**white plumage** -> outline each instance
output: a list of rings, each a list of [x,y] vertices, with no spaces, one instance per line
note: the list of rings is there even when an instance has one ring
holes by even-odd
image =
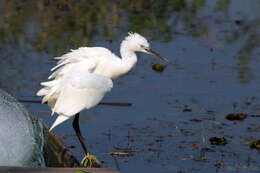
[[[84,47],[74,50],[60,57],[56,57],[55,59],[59,60],[54,68],[50,69],[53,73],[47,78],[52,81],[40,83],[45,87],[37,92],[37,96],[43,96],[42,103],[48,102],[48,104],[52,110],[52,114],[56,112],[59,115],[50,129],[51,130],[56,126],[83,110],[88,109],[96,105],[101,101],[105,94],[111,90],[113,86],[112,79],[116,78],[128,72],[136,64],[137,60],[135,52],[139,51],[151,54],[157,56],[162,59],[165,60],[165,59],[149,49],[149,44],[145,38],[136,33],[129,33],[129,37],[128,35],[121,44],[120,51],[122,58],[119,58],[106,48],[98,47]]]

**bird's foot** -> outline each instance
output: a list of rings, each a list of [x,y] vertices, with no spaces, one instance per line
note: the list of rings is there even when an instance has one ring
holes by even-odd
[[[95,157],[97,156],[92,155],[91,156],[88,152],[86,156],[85,154],[85,157],[82,159],[81,164],[82,167],[92,168],[96,167],[100,167],[101,165],[97,158]]]

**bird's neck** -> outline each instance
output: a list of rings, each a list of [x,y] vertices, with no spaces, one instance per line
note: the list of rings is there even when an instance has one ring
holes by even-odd
[[[128,41],[124,40],[121,44],[120,50],[121,58],[122,58],[121,60],[124,71],[122,73],[124,74],[128,72],[134,67],[137,62],[137,57],[135,51],[134,51],[130,49],[129,48]]]

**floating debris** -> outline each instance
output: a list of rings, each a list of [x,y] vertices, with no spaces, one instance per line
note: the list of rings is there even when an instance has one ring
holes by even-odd
[[[212,145],[223,145],[227,144],[227,140],[223,137],[222,138],[216,137],[212,137],[208,140],[210,141]]]
[[[215,150],[207,147],[202,147],[201,150],[201,152],[217,152]]]
[[[188,121],[197,122],[202,122],[202,120],[198,119],[191,119]]]
[[[183,111],[184,112],[192,112],[192,109],[188,108],[184,108]]]
[[[113,156],[126,157],[134,156],[134,154],[133,153],[119,152],[110,152],[109,155]]]
[[[260,115],[250,115],[250,117],[259,118],[260,118]]]
[[[193,146],[192,144],[192,150],[195,150],[200,148],[198,146],[194,144]]]
[[[234,23],[238,25],[240,25],[244,23],[244,21],[240,20],[235,20]]]
[[[227,119],[232,121],[233,120],[244,120],[247,116],[247,114],[243,113],[231,113],[227,115],[226,118]]]
[[[214,114],[216,112],[213,110],[207,110],[206,113],[209,114]]]
[[[152,67],[153,70],[157,72],[163,72],[166,66],[167,65],[164,65],[160,63],[156,64],[155,63]]]
[[[192,112],[192,109],[189,108],[188,105],[185,105],[183,111],[184,112]]]
[[[73,173],[92,173],[92,172],[81,170],[77,170]]]
[[[260,140],[255,140],[257,141],[252,141],[250,144],[250,148],[253,149],[260,149]]]
[[[226,167],[227,165],[225,162],[221,161],[219,162],[217,162],[214,166],[219,169],[222,168]]]

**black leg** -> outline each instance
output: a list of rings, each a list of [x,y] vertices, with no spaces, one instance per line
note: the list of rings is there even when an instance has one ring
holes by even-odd
[[[79,114],[78,112],[75,116],[74,121],[73,119],[73,124],[72,124],[78,138],[84,151],[87,156],[88,152],[88,151],[83,140],[83,138],[80,131],[79,122]]]

